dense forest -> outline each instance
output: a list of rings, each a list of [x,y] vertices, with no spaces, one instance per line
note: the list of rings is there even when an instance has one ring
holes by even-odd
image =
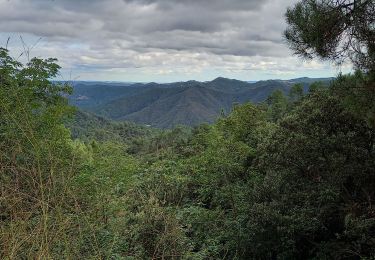
[[[83,110],[118,121],[127,121],[159,128],[172,128],[178,125],[197,126],[203,123],[214,123],[223,113],[228,115],[234,104],[242,104],[248,102],[258,103],[263,102],[276,90],[280,90],[286,95],[295,84],[301,84],[305,94],[311,83],[318,82],[327,86],[333,78],[301,78],[285,80],[268,80],[251,83],[243,81],[219,77],[211,81],[202,82],[190,80],[186,82],[163,83],[128,83],[98,82],[72,82],[73,94],[68,96],[69,103]]]
[[[224,114],[213,124],[160,130],[125,122],[115,122],[77,109],[69,105],[66,96],[72,92],[70,84],[52,82],[60,70],[55,59],[32,58],[27,64],[22,64],[10,56],[7,48],[0,48],[0,259],[375,259],[375,82],[374,1],[302,1],[286,11],[288,26],[284,35],[294,52],[306,58],[319,58],[339,62],[350,59],[357,71],[347,75],[340,75],[327,87],[319,83],[311,84],[306,94],[301,84],[295,84],[287,94],[276,90],[264,102],[235,105],[228,115]]]

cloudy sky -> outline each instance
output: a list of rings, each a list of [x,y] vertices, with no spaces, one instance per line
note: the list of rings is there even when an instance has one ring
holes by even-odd
[[[23,48],[20,36],[31,51],[31,56],[46,57],[57,57],[62,68],[61,79],[124,81],[149,81],[166,82],[195,79],[205,81],[220,76],[245,80],[255,80],[280,78],[284,79],[304,76],[315,77],[335,76],[339,71],[348,72],[348,67],[337,68],[330,64],[313,61],[307,62],[293,56],[283,40],[282,33],[286,26],[283,16],[287,7],[293,5],[297,0],[0,0],[0,46],[4,46],[10,36],[9,48],[14,57],[18,57]]]

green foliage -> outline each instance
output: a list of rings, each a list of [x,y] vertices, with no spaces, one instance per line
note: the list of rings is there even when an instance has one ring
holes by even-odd
[[[74,210],[72,203],[72,198],[69,194],[70,190],[70,182],[76,168],[73,145],[69,137],[69,133],[62,123],[64,116],[71,111],[62,95],[70,90],[69,86],[52,84],[48,79],[55,76],[59,68],[52,59],[42,60],[34,58],[26,65],[20,64],[10,57],[6,49],[0,49],[0,177],[1,188],[0,203],[1,220],[0,253],[0,258],[50,258],[57,254],[69,256],[74,254],[75,248],[72,244],[74,231],[75,219],[71,214]]]
[[[354,75],[340,75],[337,79],[333,84],[332,89],[333,93],[338,96],[344,106],[355,115],[361,119],[365,120],[371,128],[375,128],[375,79],[374,74],[364,74],[357,70]]]
[[[303,96],[303,84],[299,83],[293,85],[289,92],[289,100],[292,102],[296,102],[300,100]],[[310,87],[311,89],[311,84]]]
[[[326,258],[343,258],[352,255],[369,256],[374,243],[372,232],[375,223],[372,215],[369,197],[375,196],[371,191],[374,186],[374,153],[372,144],[374,140],[374,129],[368,127],[365,121],[357,119],[343,106],[337,97],[327,91],[314,93],[291,113],[281,121],[280,125],[271,138],[265,143],[260,152],[259,167],[272,176],[279,173],[282,179],[276,177],[277,182],[270,185],[278,187],[278,192],[273,201],[273,205],[282,217],[293,221],[293,223],[280,223],[281,227],[289,230],[290,234],[283,235],[294,243],[282,249],[299,258],[312,258],[317,252]],[[367,231],[357,232],[358,237],[345,237],[349,231],[344,219],[355,216],[358,226],[366,225]],[[306,244],[309,240],[313,245]]]
[[[161,131],[154,130],[152,133],[145,137],[141,137],[133,139],[128,149],[129,153],[135,154],[143,159],[146,163],[150,163],[167,158],[177,158],[182,155],[191,153],[195,152],[191,148],[186,146],[186,145],[190,138],[191,133],[191,129],[185,126],[178,126],[173,129]]]
[[[226,137],[231,137],[236,140],[245,142],[252,145],[256,142],[255,138],[257,133],[256,132],[262,124],[264,124],[266,117],[266,111],[255,105],[250,103],[245,104],[240,106],[235,106],[231,114],[226,118],[218,122],[218,124],[222,131],[225,132]],[[273,99],[274,96],[280,94],[278,92],[269,99]],[[279,104],[274,104],[279,101],[275,101],[272,105],[276,106]],[[282,93],[281,95],[282,99],[283,97]]]
[[[316,82],[312,83],[309,87],[309,93],[313,93],[317,91],[323,91],[325,89],[325,85],[321,82]]]
[[[141,167],[136,160],[126,153],[126,147],[122,144],[110,142],[100,143],[94,141],[87,145],[77,142],[77,146],[81,148],[80,154],[85,158],[79,172],[76,176],[72,184],[76,191],[76,195],[79,199],[80,217],[84,220],[81,226],[81,234],[82,238],[79,245],[81,255],[87,257],[111,258],[121,253],[128,248],[121,237],[121,230],[119,230],[120,220],[124,215],[123,197],[126,193],[130,185],[133,181],[135,172]]]
[[[266,102],[268,105],[268,113],[271,120],[275,122],[279,120],[284,116],[287,111],[288,106],[288,102],[287,98],[283,93],[283,92],[279,90],[275,90],[267,99]]]
[[[71,90],[68,85],[53,83],[48,80],[57,75],[59,68],[53,59],[44,60],[32,59],[26,66],[13,60],[5,49],[0,49],[0,113],[0,213],[0,257],[6,259],[38,258],[42,259],[59,258],[109,258],[121,244],[117,239],[116,224],[112,219],[123,211],[121,199],[132,179],[133,173],[140,167],[136,160],[126,153],[127,146],[114,141],[105,143],[91,142],[85,144],[78,140],[72,141],[70,133],[64,124],[73,111],[64,97]],[[131,135],[131,128],[125,135]],[[137,127],[134,132],[138,136]]]
[[[374,71],[375,67],[375,44],[374,19],[375,3],[371,0],[360,1],[356,0],[346,1],[342,0],[338,1],[332,0],[304,0],[297,3],[294,7],[287,10],[286,17],[288,27],[284,34],[291,48],[297,54],[305,58],[312,58],[316,56],[320,58],[340,62],[347,58],[354,62],[357,68],[367,71]]]
[[[367,84],[367,76],[359,74],[336,80],[331,88],[323,87],[295,100],[276,93],[271,99],[270,106],[248,104],[234,107],[233,112],[212,126],[202,126],[193,130],[177,149],[172,144],[174,139],[169,139],[169,144],[151,152],[159,155],[163,150],[170,151],[153,163],[139,176],[136,186],[127,196],[134,212],[142,213],[152,200],[156,208],[163,208],[169,215],[166,219],[173,218],[174,228],[164,230],[179,230],[174,241],[180,241],[176,250],[189,259],[225,258],[230,259],[275,259],[317,259],[369,257],[374,256],[374,218],[372,209],[374,178],[374,128],[369,125],[366,116],[369,112],[357,114],[356,107],[349,106],[347,99],[352,99],[353,84]],[[285,102],[283,114],[276,122],[268,116],[279,102]],[[152,258],[151,253],[158,249],[155,242],[146,245],[142,242],[142,258]],[[155,224],[149,225],[143,218],[137,218],[133,224],[137,231],[139,226],[147,227],[147,233],[155,228]],[[166,233],[159,233],[152,238],[159,242]],[[348,89],[336,87],[337,84],[352,86]],[[301,86],[296,86],[296,93],[300,93]],[[188,153],[177,153],[177,151],[191,151]],[[352,104],[359,107],[359,101]],[[170,220],[161,225],[165,227]]]
[[[217,119],[231,111],[233,103],[243,104],[247,102],[259,103],[264,102],[271,93],[278,89],[286,93],[297,83],[302,84],[305,90],[307,86],[316,80],[329,83],[332,78],[313,79],[307,77],[288,80],[269,80],[252,83],[224,78],[218,78],[212,81],[205,82],[191,81],[159,84],[155,83],[142,84],[140,83],[127,85],[126,83],[88,82],[78,82],[73,84],[73,94],[68,96],[70,104],[75,105],[83,110],[102,115],[111,119],[123,122],[125,120],[154,127],[171,129],[181,124],[193,127],[203,123],[214,123]],[[73,134],[87,134],[83,128],[78,123],[80,119],[92,121],[99,121],[104,129],[90,129],[89,134],[98,134],[107,137],[107,123],[102,119],[93,119],[89,113],[78,113],[77,122],[73,123]],[[125,128],[130,127],[127,123]]]
[[[69,86],[49,81],[57,75],[59,68],[54,59],[32,59],[26,66],[11,58],[6,49],[0,49],[0,257],[6,259],[202,259],[373,259],[375,255],[375,216],[374,209],[375,191],[375,110],[374,75],[365,60],[356,59],[369,73],[357,72],[352,75],[340,75],[329,87],[319,82],[311,84],[309,93],[303,94],[307,85],[296,84],[290,89],[289,96],[284,95],[286,89],[274,91],[264,103],[235,105],[227,117],[224,112],[216,123],[189,128],[183,127],[160,131],[127,123],[118,123],[84,112],[74,112],[64,97],[72,90]],[[355,40],[368,47],[365,58],[371,58],[371,45],[363,42],[363,36],[370,32],[368,27],[360,27],[372,5],[372,1],[321,1],[308,0],[300,3],[286,13],[290,27],[285,34],[297,52],[306,56],[317,54],[324,58],[335,58],[339,36],[349,27],[356,32],[362,28]],[[347,19],[352,22],[344,28],[341,22]],[[211,95],[218,89],[210,85]],[[192,97],[191,88],[186,88],[187,93]],[[159,122],[169,125],[162,117]]]
[[[148,137],[159,132],[157,130],[149,127],[137,125],[133,123],[129,122],[115,122],[110,120],[85,111],[78,110],[74,113],[73,117],[66,121],[65,125],[69,128],[74,139],[79,139],[88,142],[95,140],[102,142],[117,142],[129,144],[138,138],[140,139]]]
[[[53,60],[33,61],[26,70],[3,51],[1,78],[1,183],[1,257],[30,258],[155,259],[352,259],[373,257],[375,221],[373,208],[375,179],[373,78],[358,71],[355,75],[340,76],[329,88],[320,83],[313,83],[305,96],[302,84],[292,87],[288,97],[280,91],[273,92],[264,104],[236,105],[228,116],[223,115],[214,125],[202,125],[191,129],[183,127],[160,131],[127,123],[116,123],[78,110],[71,121],[64,118],[72,111],[61,94],[69,90],[68,86],[49,83],[48,79],[58,72]],[[72,129],[73,141],[64,123]]]

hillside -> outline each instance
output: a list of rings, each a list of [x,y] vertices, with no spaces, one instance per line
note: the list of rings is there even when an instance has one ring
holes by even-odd
[[[306,91],[309,85],[318,80],[326,83],[329,79],[320,79],[302,78],[287,80],[273,80],[261,81],[253,83],[220,77],[212,81],[204,82],[192,81],[163,84],[153,83],[142,84],[101,83],[96,82],[91,84],[86,82],[74,84],[74,93],[70,98],[70,103],[78,107],[105,117],[120,121],[129,121],[161,128],[169,128],[180,124],[183,125],[194,126],[203,123],[213,123],[223,110],[227,114],[235,103],[244,103],[250,101],[256,103],[263,102],[270,94],[276,90],[280,90],[286,94],[294,84],[301,83]]]
[[[73,84],[74,92],[69,98],[71,104],[89,110],[123,96],[130,96],[135,93],[139,93],[143,89],[143,85],[122,83],[116,83],[94,82],[77,82]]]
[[[118,122],[87,112],[81,110],[77,110],[72,118],[65,123],[66,127],[70,129],[72,138],[75,139],[85,140],[110,141],[126,143],[130,143],[134,139],[152,135],[152,134],[157,132],[157,130],[149,127],[137,125],[131,122]]]
[[[135,112],[119,118],[121,120],[127,120],[159,127],[166,128],[177,125],[197,125],[204,122],[213,123],[220,113],[221,109],[229,110],[231,106],[231,95],[225,95],[224,93],[208,89],[198,85],[191,87],[184,87],[177,92],[158,99],[154,102]]]

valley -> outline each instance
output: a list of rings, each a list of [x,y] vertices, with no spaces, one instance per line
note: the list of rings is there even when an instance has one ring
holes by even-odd
[[[329,78],[314,79],[310,78],[302,78],[287,80],[272,80],[260,81],[252,83],[219,77],[211,81],[204,82],[192,81],[161,84],[155,83],[117,83],[95,82],[77,82],[73,84],[73,94],[69,98],[71,104],[79,108],[116,121],[127,121],[159,128],[171,128],[178,125],[196,126],[202,123],[213,123],[222,113],[227,114],[231,111],[233,105],[247,102],[260,103],[265,101],[268,96],[276,90],[280,90],[286,95],[293,85],[302,83],[305,93],[312,82],[322,82],[327,84],[333,79]]]

